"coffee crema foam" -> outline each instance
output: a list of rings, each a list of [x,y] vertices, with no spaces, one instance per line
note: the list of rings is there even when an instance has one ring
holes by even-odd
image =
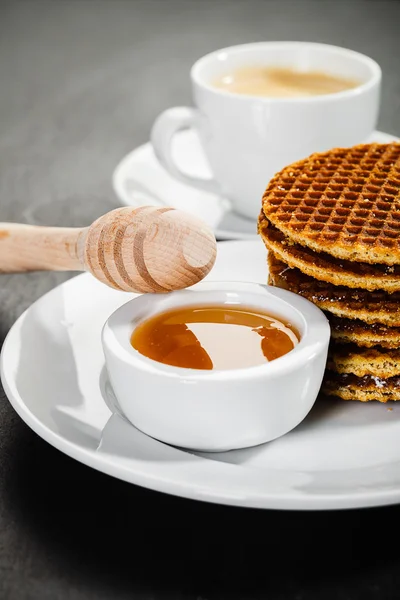
[[[213,82],[214,87],[236,94],[270,97],[302,97],[331,94],[336,93],[357,87],[361,82],[356,80],[333,75],[319,71],[302,71],[289,68],[282,68],[255,66],[251,67],[242,67],[224,75]]]

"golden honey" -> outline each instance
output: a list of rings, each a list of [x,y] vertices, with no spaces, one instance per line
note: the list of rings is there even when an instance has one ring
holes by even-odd
[[[151,317],[138,325],[131,336],[131,345],[143,355],[164,364],[178,367],[208,370],[225,370],[257,366],[274,360],[290,352],[299,342],[299,334],[292,325],[276,317],[250,307],[225,305],[189,306],[177,308]]]

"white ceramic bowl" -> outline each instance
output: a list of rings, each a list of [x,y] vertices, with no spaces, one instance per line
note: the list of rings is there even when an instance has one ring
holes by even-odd
[[[320,310],[310,302],[290,292],[261,284],[224,283],[200,283],[194,288],[166,294],[146,294],[133,299],[113,313],[104,326],[102,340],[110,380],[123,413],[137,428],[152,437],[172,445],[204,451],[222,451],[258,445],[283,435],[298,425],[311,409],[319,391],[325,367],[330,333],[328,321]],[[302,340],[291,352],[265,365],[233,370],[194,370],[164,365],[142,355],[131,346],[130,339],[136,324],[153,315],[176,307],[210,304],[242,305],[259,309],[292,323],[299,331]]]

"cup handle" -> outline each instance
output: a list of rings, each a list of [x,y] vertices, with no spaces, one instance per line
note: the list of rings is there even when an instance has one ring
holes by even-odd
[[[151,140],[156,157],[169,174],[184,183],[210,193],[216,194],[220,194],[220,189],[214,178],[201,178],[190,176],[179,169],[172,156],[172,139],[177,132],[188,129],[200,130],[201,124],[201,120],[203,119],[198,110],[187,107],[176,107],[164,111],[156,120],[152,128],[151,135]]]

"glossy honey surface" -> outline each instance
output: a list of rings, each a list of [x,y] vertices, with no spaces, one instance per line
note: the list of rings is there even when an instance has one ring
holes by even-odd
[[[173,366],[196,369],[216,369],[221,370],[243,368],[264,364],[282,356],[292,350],[299,341],[299,335],[291,325],[273,316],[248,307],[237,307],[230,305],[217,305],[215,306],[197,306],[183,307],[155,315],[139,324],[134,331],[131,338],[131,344],[140,353],[156,361]]]

